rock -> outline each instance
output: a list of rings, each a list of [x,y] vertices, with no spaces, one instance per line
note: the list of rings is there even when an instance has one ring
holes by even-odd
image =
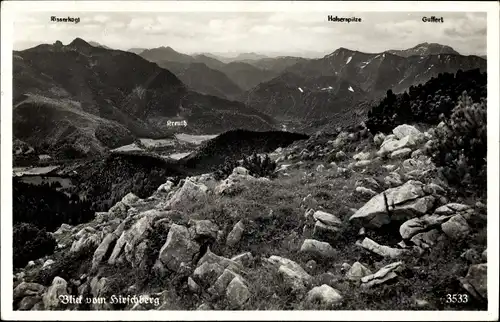
[[[451,217],[448,215],[440,215],[434,214],[432,215],[425,215],[421,217],[411,219],[403,223],[400,227],[400,233],[403,239],[407,240],[419,233],[427,230],[433,226],[438,226],[447,221]]]
[[[452,215],[458,212],[462,212],[470,209],[472,208],[467,205],[458,203],[449,203],[445,205],[438,208],[434,211],[434,214],[443,215]]]
[[[198,293],[200,290],[200,286],[190,277],[188,277],[188,287],[190,291],[194,293]]]
[[[374,144],[378,147],[384,142],[385,136],[383,133],[377,133],[374,137]]]
[[[45,261],[42,267],[42,269],[43,269],[55,263],[55,261],[51,259],[47,259],[49,260]]]
[[[469,249],[467,250],[461,254],[461,258],[462,258],[470,263],[475,264],[479,263],[480,261],[480,256],[478,252],[476,250],[472,249]]]
[[[372,197],[378,194],[374,191],[370,189],[363,187],[356,187],[355,191],[358,195],[368,197]]]
[[[136,196],[136,195],[132,193],[128,193],[127,195],[122,198],[121,202],[125,205],[129,207],[130,207],[140,199],[140,198]]]
[[[352,163],[352,168],[362,168],[367,166],[371,164],[373,162],[370,160],[360,160],[362,161],[358,161],[353,164]]]
[[[317,265],[316,261],[312,260],[309,260],[306,264],[306,268],[310,271],[314,271],[316,269]]]
[[[229,234],[228,235],[226,241],[226,245],[230,247],[234,247],[241,239],[243,235],[245,229],[245,225],[241,219],[233,228]]]
[[[382,167],[389,171],[394,171],[397,167],[397,166],[393,164],[388,164],[390,165],[383,165]]]
[[[399,139],[401,139],[407,136],[418,136],[422,134],[422,132],[421,132],[413,126],[405,124],[401,125],[400,125],[393,129],[393,132],[395,136]]]
[[[482,254],[481,257],[483,261],[487,261],[487,249],[485,249]]]
[[[345,262],[343,264],[342,262],[341,268],[341,272],[346,272],[351,269],[352,266],[349,264]]]
[[[443,235],[440,231],[436,229],[432,229],[432,230],[416,234],[409,240],[412,242],[417,246],[423,249],[425,249],[429,248],[433,246],[438,242],[443,239]]]
[[[373,190],[375,190],[380,189],[380,185],[376,179],[370,177],[366,177],[358,180],[355,182],[355,186],[361,186],[369,188]]]
[[[60,296],[68,295],[67,290],[67,282],[60,277],[56,276],[53,280],[51,286],[47,290],[43,297],[43,302],[45,309],[49,310],[54,309],[60,308],[61,305]]]
[[[71,231],[73,227],[71,225],[64,223],[62,224],[61,224],[60,228],[57,229],[53,234],[54,236],[58,236],[69,232]]]
[[[393,159],[402,159],[406,158],[411,155],[412,150],[409,148],[401,148],[403,149],[399,149],[391,153],[390,158]]]
[[[73,242],[72,246],[71,247],[70,252],[74,253],[78,253],[84,249],[92,248],[97,246],[101,243],[101,239],[99,235],[100,234],[91,234],[83,236],[78,240]]]
[[[306,301],[309,303],[313,303],[318,302],[323,305],[327,305],[330,306],[338,304],[342,301],[342,297],[338,291],[330,286],[325,284],[315,287],[309,291],[306,297]]]
[[[335,235],[339,230],[340,232],[340,228],[336,226],[332,226],[326,225],[322,222],[320,221],[316,221],[314,227],[312,235],[317,238],[328,237],[326,238],[331,237]]]
[[[336,255],[335,251],[332,246],[328,243],[319,241],[312,239],[305,239],[301,247],[300,252],[305,253],[309,255],[314,257],[327,258],[331,258]]]
[[[395,151],[400,149],[414,147],[415,143],[410,136],[405,136],[404,138],[397,140],[399,139],[389,139],[389,135],[384,142],[382,144],[378,152],[377,153],[378,156],[384,156],[392,153]]]
[[[239,263],[230,259],[220,256],[217,255],[210,251],[209,247],[205,254],[198,262],[198,266],[201,265],[206,262],[209,263],[215,263],[219,265],[225,269],[227,268],[237,273],[239,273],[243,271],[243,266]]]
[[[359,161],[366,160],[370,159],[370,155],[372,155],[368,152],[362,152],[355,154],[353,157],[354,160]]]
[[[465,278],[460,278],[460,282],[465,289],[475,297],[481,299],[487,299],[487,263],[481,264],[471,265]]]
[[[417,307],[422,308],[428,308],[430,307],[430,303],[426,300],[420,299],[414,299],[414,303]]]
[[[147,215],[144,215],[138,220],[127,230],[122,232],[116,243],[112,253],[108,261],[109,265],[114,265],[119,259],[124,258],[135,266],[137,263],[135,259],[135,255],[136,247],[145,239],[146,239],[156,219],[161,214],[157,211],[153,210],[142,213]],[[118,228],[115,234],[126,227],[124,227],[125,225]]]
[[[239,277],[234,277],[232,281],[229,284],[226,291],[226,297],[233,308],[241,308],[245,304],[246,304],[250,297],[250,293],[247,287]]]
[[[190,263],[193,259],[194,255],[199,252],[200,248],[199,244],[191,240],[189,232],[187,228],[183,226],[175,224],[172,225],[167,236],[167,240],[161,249],[159,255],[159,260],[171,270],[178,271],[182,263]]]
[[[346,275],[346,278],[350,280],[356,281],[357,280],[361,280],[362,277],[373,274],[370,270],[360,263],[359,262],[355,262],[349,270]]]
[[[209,220],[194,220],[190,219],[188,223],[190,227],[189,229],[191,237],[196,240],[203,239],[207,239],[217,240],[217,234],[219,229],[217,225],[213,223]]]
[[[241,264],[244,266],[248,266],[252,263],[254,259],[253,255],[249,252],[247,252],[233,257],[231,260]]]
[[[31,296],[41,295],[45,289],[46,288],[42,285],[37,283],[34,283],[22,282],[14,288],[13,293],[13,299],[14,301],[20,299],[24,297]]]
[[[104,258],[107,253],[110,246],[110,245],[118,239],[117,235],[114,233],[109,233],[103,240],[99,246],[97,248],[94,253],[92,263],[92,270],[93,270],[97,269],[102,260],[107,260]]]
[[[41,296],[36,295],[34,296],[27,296],[22,299],[18,305],[18,310],[23,311],[27,311],[32,309],[35,305],[39,303],[43,306],[43,300]]]
[[[342,222],[339,218],[332,214],[328,213],[324,211],[319,210],[315,212],[314,211],[313,218],[317,221],[319,221],[326,225],[331,226],[341,226]]]
[[[174,183],[171,181],[167,181],[167,182],[161,185],[160,186],[157,190],[159,192],[167,193],[171,191],[174,186]]]
[[[35,262],[32,260],[28,262],[26,266],[26,268],[30,268],[35,266]]]
[[[410,180],[400,187],[391,188],[375,196],[370,200],[353,215],[348,219],[353,223],[357,223],[368,228],[378,228],[390,222],[391,217],[398,220],[402,220],[423,215],[432,208],[435,200],[433,196],[425,196],[422,183],[417,181]]]
[[[423,155],[423,154],[422,150],[418,149],[416,150],[411,153],[411,157],[412,159],[416,159]]]
[[[207,288],[215,282],[224,271],[224,267],[217,263],[204,262],[195,269],[193,273],[193,278],[200,283],[203,287]]]
[[[338,151],[335,156],[336,160],[341,161],[346,159],[347,157],[347,155],[342,151]]]
[[[128,208],[125,204],[120,201],[114,205],[114,206],[109,209],[108,213],[108,217],[109,219],[118,218],[124,218],[127,216],[127,212]]]
[[[391,172],[389,175],[384,178],[384,182],[387,186],[392,187],[397,187],[402,185],[403,184],[401,176],[397,173],[395,172]]]
[[[319,172],[323,172],[325,170],[325,166],[322,164],[321,164],[317,166],[316,171]]]
[[[232,174],[239,175],[249,175],[249,171],[246,168],[239,166],[235,168],[234,168],[232,172]]]
[[[188,178],[185,181],[183,185],[179,190],[175,192],[171,199],[167,203],[167,207],[176,207],[193,203],[194,202],[198,202],[203,200],[206,198],[208,189],[204,184],[200,183],[199,184],[195,183]]]
[[[382,245],[379,244],[367,237],[366,237],[359,243],[358,241],[356,244],[361,247],[367,250],[377,254],[381,256],[394,259],[398,258],[408,251],[402,249],[392,248],[388,246]]]
[[[459,214],[452,217],[446,222],[441,225],[442,231],[450,238],[456,240],[462,239],[467,236],[468,236],[470,232],[470,228],[466,220],[463,216]]]
[[[360,285],[364,288],[369,288],[379,284],[381,284],[398,277],[397,273],[402,269],[403,262],[394,262],[382,268],[374,274],[368,275],[361,278],[361,282],[363,283]]]

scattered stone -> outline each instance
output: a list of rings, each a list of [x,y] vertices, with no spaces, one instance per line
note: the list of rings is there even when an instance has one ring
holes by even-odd
[[[51,259],[47,259],[49,260],[45,261],[42,267],[42,269],[43,269],[55,263],[55,261]]]
[[[56,309],[60,307],[62,303],[60,300],[60,296],[68,295],[67,290],[67,282],[60,277],[56,276],[53,280],[51,286],[47,290],[43,297],[43,303],[46,310]]]
[[[318,302],[321,304],[331,306],[340,303],[343,299],[339,292],[335,289],[328,285],[324,284],[323,285],[315,287],[308,292],[306,299],[307,303],[313,303]]]
[[[322,164],[321,164],[317,166],[316,171],[319,172],[323,172],[325,170],[325,166]]]
[[[41,295],[45,289],[43,285],[36,283],[21,282],[19,285],[17,285],[13,292],[13,300],[17,300],[27,296],[32,296]]]
[[[130,192],[125,196],[122,198],[121,202],[126,206],[130,207],[140,199],[139,197],[134,194]]]
[[[392,187],[397,187],[402,185],[403,184],[401,176],[397,173],[395,172],[391,172],[389,175],[384,178],[384,182],[387,186]]]
[[[354,160],[359,161],[366,160],[370,159],[370,153],[368,152],[362,152],[355,154],[353,157]]]
[[[421,132],[413,126],[405,124],[401,125],[400,125],[393,129],[393,132],[395,136],[399,139],[401,139],[407,136],[418,136],[422,134],[422,132]]]
[[[357,280],[361,280],[364,276],[371,275],[372,273],[370,270],[360,263],[359,262],[355,262],[350,268],[347,273],[346,276],[347,279],[355,281]]]
[[[241,219],[233,228],[229,234],[228,235],[226,241],[226,245],[230,247],[234,247],[241,239],[243,235],[245,229],[245,225]]]
[[[416,150],[411,153],[411,157],[412,159],[416,159],[423,155],[423,154],[422,150],[418,149]]]
[[[472,295],[477,298],[482,299],[487,299],[487,263],[481,264],[471,265],[465,278],[460,278],[460,281],[463,287]]]
[[[350,167],[355,168],[362,168],[367,166],[371,164],[373,162],[370,160],[360,160],[362,161],[358,161],[351,165],[353,166]]]
[[[487,249],[485,249],[482,254],[481,256],[483,261],[485,261],[486,263],[487,259]]]
[[[240,308],[248,301],[250,297],[250,293],[247,287],[240,278],[235,277],[229,284],[226,291],[226,296],[229,301],[230,305],[234,308]]]
[[[342,151],[338,151],[340,152],[337,152],[335,156],[336,160],[341,161],[346,159],[347,157],[347,155]]]
[[[166,207],[176,207],[184,205],[193,204],[191,203],[201,201],[206,198],[208,189],[207,186],[201,183],[196,183],[192,181],[188,177],[184,182],[183,186],[172,195],[171,199],[167,203]]]
[[[22,311],[26,311],[34,309],[32,308],[37,304],[41,304],[39,305],[43,306],[43,300],[41,296],[36,295],[34,296],[27,296],[22,299],[18,305],[18,310]]]
[[[412,150],[409,148],[401,148],[403,149],[399,149],[391,153],[390,158],[393,159],[402,159],[406,158],[411,155]]]
[[[427,230],[431,227],[440,225],[448,220],[452,216],[446,215],[436,215],[438,214],[428,215],[427,214],[421,217],[411,219],[403,223],[400,227],[400,233],[403,239],[407,240],[419,233]]]
[[[313,218],[317,221],[319,221],[326,225],[331,226],[341,226],[342,222],[339,218],[332,214],[319,210],[315,212],[314,211]]]
[[[377,254],[381,256],[395,259],[400,257],[402,255],[408,251],[402,249],[392,248],[388,246],[382,245],[379,244],[367,237],[366,237],[361,241],[363,242],[357,242],[356,244],[361,247],[367,250]]]
[[[377,133],[374,137],[374,144],[378,147],[384,142],[385,136],[383,133]]]
[[[459,240],[465,238],[470,232],[470,228],[466,220],[463,216],[459,214],[452,217],[446,222],[441,225],[442,231],[450,238],[455,240]]]
[[[227,288],[229,284],[234,278],[239,278],[242,282],[243,278],[239,275],[229,269],[225,269],[224,271],[215,282],[213,286],[213,290],[214,294],[221,295],[223,295]]]
[[[201,304],[200,306],[198,306],[196,310],[210,310],[212,309],[209,304],[205,303]]]
[[[243,253],[232,258],[230,259],[243,265],[244,266],[250,266],[254,259],[253,255],[249,252],[245,252],[247,253]]]
[[[35,262],[32,260],[28,262],[26,266],[26,268],[30,268],[34,266],[35,266]]]
[[[308,254],[314,257],[327,258],[331,258],[336,255],[335,251],[329,243],[316,240],[312,239],[305,239],[301,247],[300,252]]]
[[[159,192],[167,193],[171,191],[174,186],[174,183],[171,181],[167,181],[167,182],[161,185],[160,186],[157,190]]]
[[[469,249],[467,250],[461,254],[461,257],[470,263],[475,264],[480,262],[480,256],[478,252],[474,249]]]
[[[320,221],[316,221],[314,226],[313,233],[312,231],[313,236],[318,238],[335,236],[334,235],[341,229],[339,228],[340,227],[327,225]]]
[[[244,175],[249,175],[249,171],[246,168],[239,166],[235,168],[234,167],[232,174],[237,175],[241,175],[246,176]]]
[[[397,167],[397,166],[393,164],[388,164],[390,165],[383,165],[383,169],[384,168],[389,171],[394,171]]]
[[[398,277],[397,273],[402,269],[403,262],[394,262],[382,268],[374,274],[368,275],[361,278],[362,285],[361,286],[365,288],[369,288],[376,285],[381,284]]]
[[[217,263],[204,262],[195,269],[193,273],[193,277],[195,281],[199,282],[202,286],[206,288],[214,283],[218,278],[224,271],[224,267]]]
[[[428,308],[430,307],[430,303],[426,300],[420,299],[415,299],[414,302],[417,307],[422,308]]]
[[[378,194],[376,192],[371,189],[370,189],[363,187],[356,187],[355,191],[358,195],[366,197],[372,197]]]

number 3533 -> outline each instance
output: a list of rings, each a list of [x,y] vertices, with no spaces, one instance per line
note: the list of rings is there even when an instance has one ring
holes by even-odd
[[[468,294],[446,294],[446,295],[443,300],[444,300],[445,303],[450,304],[460,304],[467,303],[469,300]]]

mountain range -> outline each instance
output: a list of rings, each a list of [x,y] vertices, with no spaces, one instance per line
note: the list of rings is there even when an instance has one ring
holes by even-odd
[[[167,121],[187,120],[187,127],[182,127],[183,132],[214,134],[237,128],[270,130],[274,128],[273,119],[238,102],[198,93],[191,90],[171,72],[130,52],[95,47],[78,38],[66,46],[59,42],[41,45],[22,51],[15,51],[13,57],[13,125],[14,137],[42,151],[52,152],[66,147],[79,155],[102,153],[108,149],[130,142],[137,137],[166,137],[179,130],[167,125]]]
[[[274,130],[285,124],[291,125],[289,129],[305,128],[314,132],[314,124],[343,124],[344,120],[363,118],[370,106],[370,102],[378,99],[390,89],[397,93],[407,90],[411,86],[423,83],[441,73],[478,68],[485,71],[486,60],[477,56],[462,56],[447,45],[423,43],[407,50],[390,50],[380,53],[367,53],[341,48],[319,59],[285,56],[272,58],[254,53],[238,55],[239,61],[225,62],[210,54],[187,55],[165,46],[151,49],[132,48],[127,51],[114,50],[96,43],[77,38],[66,46],[59,42],[40,45],[26,50],[14,52],[14,137],[40,150],[50,152],[64,147],[83,155],[102,153],[108,149],[131,142],[138,137],[167,137],[180,130],[166,126],[167,120],[187,120],[188,127],[180,129],[189,133],[214,134],[238,128],[252,130]]]

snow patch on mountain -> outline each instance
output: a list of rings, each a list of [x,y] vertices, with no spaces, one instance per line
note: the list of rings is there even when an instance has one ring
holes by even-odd
[[[346,64],[346,65],[350,63],[349,62],[352,60],[352,56],[348,58]]]
[[[354,92],[353,88],[350,86],[349,86],[348,90],[352,92]]]
[[[300,87],[298,87],[298,90],[303,93],[304,92],[302,88]]]

